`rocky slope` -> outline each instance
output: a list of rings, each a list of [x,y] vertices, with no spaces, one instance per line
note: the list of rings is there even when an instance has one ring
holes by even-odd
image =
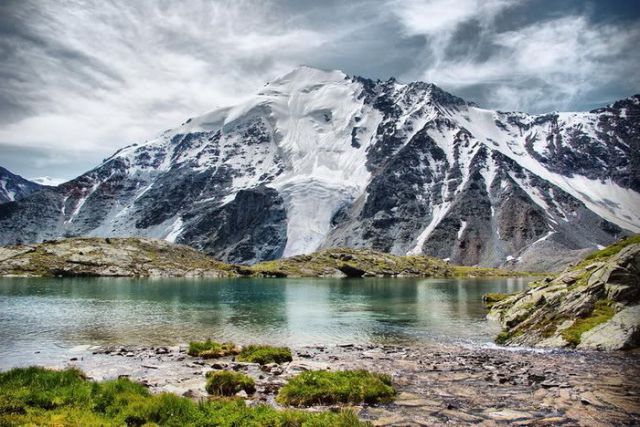
[[[548,278],[533,284],[524,292],[495,303],[488,317],[499,320],[505,330],[498,336],[497,342],[505,344],[544,347],[576,347],[580,349],[615,350],[626,350],[640,347],[640,236],[634,236],[588,256],[578,265],[564,272],[554,279]]]
[[[0,203],[8,202],[22,199],[34,192],[44,188],[44,186],[34,182],[25,179],[18,175],[14,174],[2,167],[0,167]]]
[[[152,140],[123,148],[90,172],[55,188],[38,192],[18,202],[0,205],[0,244],[29,243],[64,236],[144,236],[190,245],[226,262],[251,263],[304,254],[328,247],[369,248],[398,255],[425,254],[467,265],[499,266],[525,270],[553,270],[629,232],[640,232],[640,95],[591,112],[532,115],[485,110],[447,93],[432,84],[418,82],[402,84],[394,80],[375,81],[334,72],[301,67],[265,86],[263,90],[243,103],[194,118]]]
[[[224,277],[237,275],[233,266],[218,262],[207,256],[187,246],[173,244],[159,240],[132,238],[79,238],[56,241],[49,241],[41,244],[10,247],[0,247],[0,275],[25,276],[99,276],[148,277]]]

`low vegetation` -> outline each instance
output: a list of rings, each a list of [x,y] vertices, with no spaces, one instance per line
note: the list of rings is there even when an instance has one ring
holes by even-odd
[[[75,369],[56,371],[39,368],[22,368],[0,373],[0,425],[111,426],[140,426],[144,425],[179,426],[220,426],[224,427],[247,426],[303,426],[310,427],[331,426],[348,427],[369,425],[360,421],[352,411],[344,410],[338,413],[291,410],[280,411],[266,405],[247,407],[242,400],[216,400],[197,402],[170,393],[152,394],[143,386],[127,379],[121,379],[99,383],[88,381],[81,372]]]
[[[232,396],[241,391],[244,391],[248,394],[253,394],[255,391],[255,383],[252,378],[240,372],[226,371],[212,371],[207,373],[207,380],[205,388],[209,394],[220,396]]]
[[[206,358],[215,358],[238,354],[240,349],[232,342],[222,343],[215,342],[208,339],[203,342],[190,342],[188,352],[187,352],[190,356]]]
[[[237,358],[239,362],[258,363],[262,365],[270,363],[277,363],[279,364],[292,361],[292,354],[289,348],[285,347],[274,347],[266,345],[251,345],[243,347]]]
[[[390,402],[397,393],[391,383],[391,379],[388,375],[373,373],[363,370],[354,370],[352,371],[306,371],[293,378],[284,386],[280,390],[276,400],[281,404],[295,406],[308,406],[316,404],[328,405],[337,404],[355,404],[366,403],[373,404]]]

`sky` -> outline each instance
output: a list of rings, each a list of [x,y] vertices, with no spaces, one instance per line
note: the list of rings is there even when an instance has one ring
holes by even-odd
[[[121,147],[147,140],[191,117],[237,102],[259,90],[267,82],[299,65],[342,70],[348,74],[383,80],[393,76],[400,81],[426,80],[481,106],[506,111],[515,110],[533,113],[589,110],[640,92],[640,0],[583,1],[555,0],[193,0],[188,2],[153,0],[1,0],[0,5],[0,165],[27,178],[48,176],[55,180],[70,179],[92,168]]]

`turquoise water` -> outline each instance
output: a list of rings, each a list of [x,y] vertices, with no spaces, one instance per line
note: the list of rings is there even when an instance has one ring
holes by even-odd
[[[209,337],[220,340],[232,340],[239,343],[255,342],[294,345],[350,343],[401,343],[439,340],[487,343],[496,332],[496,327],[485,320],[486,311],[480,299],[486,292],[515,292],[525,287],[528,279],[356,279],[352,280],[314,279],[235,279],[197,280],[175,279],[166,280],[116,279],[36,279],[4,278],[0,281],[0,365],[29,354],[86,345],[171,345]]]

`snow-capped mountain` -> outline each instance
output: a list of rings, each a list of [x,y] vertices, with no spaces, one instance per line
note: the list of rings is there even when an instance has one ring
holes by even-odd
[[[62,236],[148,236],[188,244],[226,261],[249,262],[307,253],[330,246],[368,247],[398,254],[430,254],[459,263],[534,269],[553,269],[591,249],[610,243],[624,233],[640,232],[640,95],[591,112],[533,115],[486,110],[443,91],[434,85],[420,82],[375,81],[302,66],[270,83],[248,101],[194,118],[148,142],[125,147],[91,171],[67,183],[0,207],[0,243],[35,241]]]
[[[2,203],[19,200],[42,188],[43,186],[35,182],[30,181],[21,177],[21,176],[14,174],[2,167],[0,167],[0,203]]]

